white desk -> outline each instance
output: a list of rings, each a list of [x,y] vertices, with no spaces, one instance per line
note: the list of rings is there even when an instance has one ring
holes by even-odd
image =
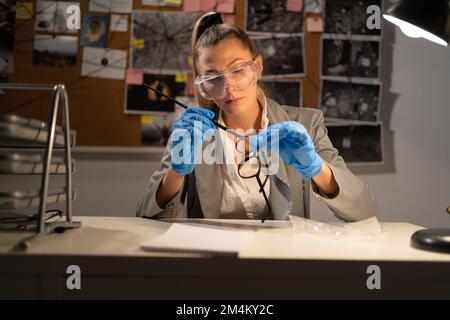
[[[139,245],[150,238],[161,234],[171,225],[165,222],[136,218],[75,217],[82,222],[82,228],[68,231],[62,234],[51,234],[36,241],[26,253],[9,252],[17,242],[30,234],[0,231],[0,298],[22,297],[37,298],[156,298],[167,299],[218,298],[229,299],[356,298],[391,298],[450,297],[450,255],[423,251],[411,248],[409,243],[411,235],[422,227],[404,223],[383,223],[384,233],[370,240],[341,239],[328,235],[316,235],[302,233],[295,225],[291,228],[258,230],[253,242],[241,251],[238,258],[202,258],[194,256],[158,254],[141,251]],[[82,274],[82,290],[67,290],[66,285],[66,267],[74,264],[80,266]],[[368,290],[366,283],[368,276],[367,267],[374,264],[381,268],[381,290]]]

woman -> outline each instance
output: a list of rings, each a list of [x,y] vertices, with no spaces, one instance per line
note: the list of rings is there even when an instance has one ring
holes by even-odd
[[[290,215],[309,217],[309,195],[310,183],[316,198],[326,203],[338,218],[347,221],[358,221],[375,215],[376,205],[373,194],[369,187],[351,173],[328,138],[320,110],[282,106],[265,96],[257,82],[263,71],[263,60],[246,33],[237,27],[222,22],[219,13],[208,13],[201,17],[195,25],[192,37],[194,69],[197,101],[200,107],[191,107],[174,123],[172,137],[164,153],[161,169],[152,175],[149,187],[138,203],[136,216],[158,217],[232,218],[251,219],[267,218],[285,220]],[[216,130],[216,139],[206,140],[205,132],[217,128],[213,120],[229,129],[244,132],[251,130],[259,132],[250,139],[250,151],[269,151],[271,144],[263,143],[269,139],[278,141],[279,164],[275,173],[265,178],[262,172],[252,178],[245,177],[241,173],[234,146],[236,139],[222,130]],[[226,163],[195,163],[212,142],[224,147],[222,155]],[[175,161],[173,150],[183,147],[184,157],[188,153],[191,161]],[[188,133],[192,139],[191,144],[178,138],[178,133]]]

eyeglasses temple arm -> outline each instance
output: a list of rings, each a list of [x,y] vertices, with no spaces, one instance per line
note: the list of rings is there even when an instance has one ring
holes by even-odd
[[[263,224],[268,217],[269,217],[272,212],[272,210],[268,199],[266,194],[264,190],[264,186],[263,186],[259,177],[257,176],[256,178],[260,186],[261,190],[260,190],[263,195],[265,200],[268,207],[268,211],[264,216],[261,221]]]

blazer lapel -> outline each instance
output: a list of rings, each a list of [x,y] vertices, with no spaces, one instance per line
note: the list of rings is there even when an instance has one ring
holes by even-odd
[[[271,176],[270,179],[271,184],[270,191],[269,201],[272,209],[273,219],[278,220],[286,220],[293,209],[293,202],[291,189],[288,178],[287,167],[283,159],[279,158],[279,169],[275,176]],[[285,121],[290,121],[291,119],[285,110],[274,101],[268,98],[267,99],[267,112],[270,125]]]
[[[277,104],[271,99],[267,98],[267,113],[269,121],[269,125],[272,125],[281,122],[285,121],[289,121],[290,119],[287,113]],[[289,184],[286,165],[284,161],[280,157],[279,162],[279,169],[275,176],[279,179],[285,184],[289,187]]]
[[[199,197],[201,207],[205,219],[220,219],[220,210],[222,198],[223,180],[221,169],[221,164],[215,163],[211,164],[205,163],[204,159],[202,159],[202,163],[197,164],[195,168],[196,186]],[[211,141],[204,141],[202,148],[204,153],[206,149],[206,154],[209,154],[212,149],[216,152],[223,149],[219,133],[217,128],[214,135],[211,139]],[[215,158],[223,160],[223,151]],[[215,120],[217,120],[217,111]]]
[[[273,220],[286,220],[292,210],[293,201],[291,192],[288,185],[283,182],[276,176],[270,176],[270,189],[269,202],[272,210]]]

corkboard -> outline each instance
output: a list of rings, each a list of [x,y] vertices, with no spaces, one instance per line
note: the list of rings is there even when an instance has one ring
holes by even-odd
[[[8,76],[8,83],[64,83],[68,90],[71,121],[71,127],[77,131],[77,144],[85,146],[141,146],[140,116],[124,114],[123,109],[125,89],[125,81],[93,78],[81,77],[82,47],[78,46],[78,57],[76,66],[61,68],[37,66],[33,66],[32,61],[34,30],[34,19],[16,21],[15,49],[14,54],[14,73]],[[0,96],[0,112],[12,113],[23,116],[35,118],[47,121],[51,100],[51,93],[40,91],[17,91],[11,90]],[[303,82],[303,103],[305,107],[317,107],[319,103],[320,85],[319,65],[320,61],[320,33],[313,34],[305,32],[306,76],[300,78]],[[109,36],[108,47],[119,49],[130,48],[130,26],[127,32],[116,32]],[[245,0],[236,0],[235,12],[237,25],[243,28],[244,20]],[[133,9],[179,11],[175,8],[143,6],[141,0],[134,0]],[[82,12],[87,12],[89,1],[80,1]],[[35,9],[36,1],[32,1]]]

